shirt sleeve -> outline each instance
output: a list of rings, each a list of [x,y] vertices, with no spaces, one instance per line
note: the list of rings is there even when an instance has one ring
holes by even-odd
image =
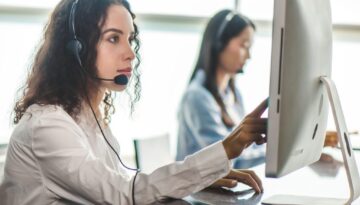
[[[58,113],[54,113],[35,120],[32,132],[32,148],[37,159],[43,180],[44,186],[50,193],[63,200],[83,204],[132,204],[132,181],[134,180],[109,167],[101,160],[95,157],[85,139],[86,137],[82,132],[75,122]],[[176,162],[158,169],[148,175],[140,173],[136,178],[135,189],[135,196],[137,204],[146,204],[151,203],[163,197],[169,197],[180,198],[202,189],[208,186],[218,179],[228,174],[230,170],[229,160],[227,159],[225,151],[221,142],[220,142],[191,156],[190,156],[182,162]]]
[[[140,204],[157,200],[161,200],[165,197],[182,198],[190,194],[201,190],[209,186],[217,180],[225,176],[230,172],[231,164],[227,157],[223,146],[221,142],[218,142],[192,155],[190,155],[183,161],[170,164],[157,169],[149,175],[139,174],[136,180],[135,186],[136,194],[136,201]]]
[[[225,126],[222,121],[221,116],[221,112],[220,108],[216,102],[211,95],[200,90],[195,90],[188,93],[184,102],[184,108],[183,110],[184,118],[187,123],[192,129],[192,133],[201,147],[205,147],[215,142],[222,140],[229,134],[229,130]]]

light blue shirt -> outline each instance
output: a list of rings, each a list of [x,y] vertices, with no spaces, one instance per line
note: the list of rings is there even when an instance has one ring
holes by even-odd
[[[203,70],[199,70],[193,80],[188,87],[182,99],[178,115],[178,120],[179,124],[178,129],[178,139],[176,160],[182,160],[187,156],[194,153],[207,146],[223,139],[230,134],[233,129],[228,127],[222,122],[221,113],[221,109],[212,95],[203,85],[205,78],[205,74]],[[263,145],[259,146],[254,144],[252,145],[242,152],[241,156],[234,161],[234,168],[248,168],[264,162],[265,156],[265,146]],[[221,95],[227,110],[227,111],[237,126],[244,117],[244,109],[242,97],[238,89],[235,89],[237,101],[235,104],[233,96],[229,86]]]

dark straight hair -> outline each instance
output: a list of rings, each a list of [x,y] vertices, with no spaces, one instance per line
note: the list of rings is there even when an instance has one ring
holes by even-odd
[[[250,25],[255,31],[255,26],[253,22],[245,16],[235,13],[233,14],[231,19],[226,19],[230,13],[235,11],[227,10],[222,10],[214,15],[209,21],[206,27],[204,32],[199,54],[198,59],[191,77],[190,82],[194,79],[197,72],[200,69],[204,70],[205,74],[205,81],[203,86],[210,92],[215,99],[217,103],[221,108],[222,120],[227,127],[231,128],[235,125],[233,121],[226,110],[225,105],[220,95],[216,82],[216,69],[219,63],[219,58],[220,54],[224,49],[227,45],[231,39],[237,36],[246,28]],[[232,77],[229,82],[229,85],[235,97],[236,96],[235,89],[234,80]]]

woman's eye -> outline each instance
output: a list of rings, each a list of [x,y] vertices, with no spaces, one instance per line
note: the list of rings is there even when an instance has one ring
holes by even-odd
[[[239,46],[242,48],[248,50],[250,49],[250,46],[246,44],[243,44]]]
[[[114,36],[114,37],[109,38],[109,42],[113,43],[117,43],[119,41],[119,37],[118,36]]]

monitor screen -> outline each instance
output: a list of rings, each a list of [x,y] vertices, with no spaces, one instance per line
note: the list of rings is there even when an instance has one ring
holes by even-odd
[[[332,25],[330,4],[329,0],[274,0],[274,9],[272,45],[270,88],[268,136],[266,159],[266,177],[280,177],[314,162],[320,158],[326,132],[328,113],[328,99],[325,87],[320,80],[320,76],[330,76],[331,72],[332,52]]]

